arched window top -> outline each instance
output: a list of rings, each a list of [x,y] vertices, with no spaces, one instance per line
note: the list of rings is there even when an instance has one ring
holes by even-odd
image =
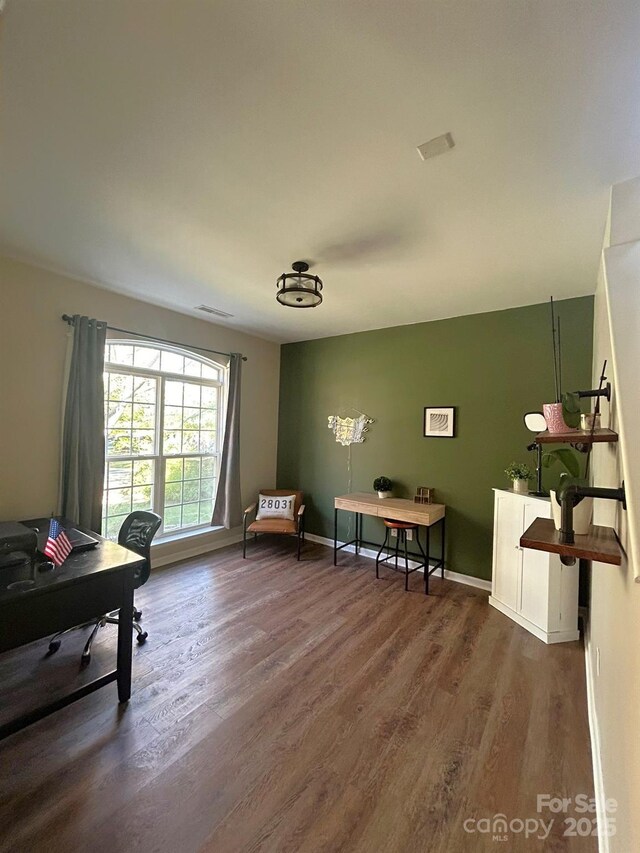
[[[192,352],[170,345],[134,340],[110,339],[106,341],[105,362],[108,365],[154,371],[155,373],[196,378],[208,381],[223,382],[225,367],[209,359]]]

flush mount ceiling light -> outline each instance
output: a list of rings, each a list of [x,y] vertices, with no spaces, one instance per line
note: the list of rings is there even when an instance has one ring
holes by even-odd
[[[449,132],[428,141],[417,147],[418,152],[423,161],[441,155],[455,146],[452,134]]]
[[[293,273],[283,273],[277,280],[278,290],[276,298],[279,303],[289,307],[304,308],[315,307],[321,304],[323,300],[322,293],[323,284],[318,276],[308,274],[309,264],[303,261],[297,261],[292,264]]]

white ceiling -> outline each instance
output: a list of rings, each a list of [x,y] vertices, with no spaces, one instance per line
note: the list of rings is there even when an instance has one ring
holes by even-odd
[[[3,252],[189,313],[202,302],[235,314],[228,324],[283,342],[522,305],[594,292],[610,184],[640,174],[640,2],[632,0],[139,0],[8,0],[0,43],[0,242]],[[275,279],[297,259],[307,259],[325,284],[325,303],[312,311],[284,308],[275,302]],[[422,162],[414,147],[450,130],[457,147],[437,159]]]

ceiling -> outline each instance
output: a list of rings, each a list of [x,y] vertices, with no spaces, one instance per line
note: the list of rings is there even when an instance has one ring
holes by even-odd
[[[635,0],[304,0],[9,0],[4,12],[0,44],[0,249],[7,254],[200,317],[194,306],[205,303],[235,315],[225,323],[279,341],[291,341],[511,307],[594,292],[610,184],[640,174],[640,4]],[[325,302],[314,310],[294,310],[277,305],[275,279],[297,259],[307,259],[325,284]],[[450,130],[457,146],[437,159],[421,161],[415,146]]]

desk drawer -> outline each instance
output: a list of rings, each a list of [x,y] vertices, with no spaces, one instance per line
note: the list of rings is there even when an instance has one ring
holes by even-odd
[[[389,508],[386,512],[380,514],[389,519],[394,520],[417,524],[423,526],[431,526],[445,516],[445,511],[443,506],[433,507],[427,513],[423,511],[417,511],[413,512],[410,510]]]
[[[346,511],[358,513],[375,516],[379,514],[377,505],[368,503],[361,503],[353,501],[349,501],[336,498],[335,501],[335,508]]]

